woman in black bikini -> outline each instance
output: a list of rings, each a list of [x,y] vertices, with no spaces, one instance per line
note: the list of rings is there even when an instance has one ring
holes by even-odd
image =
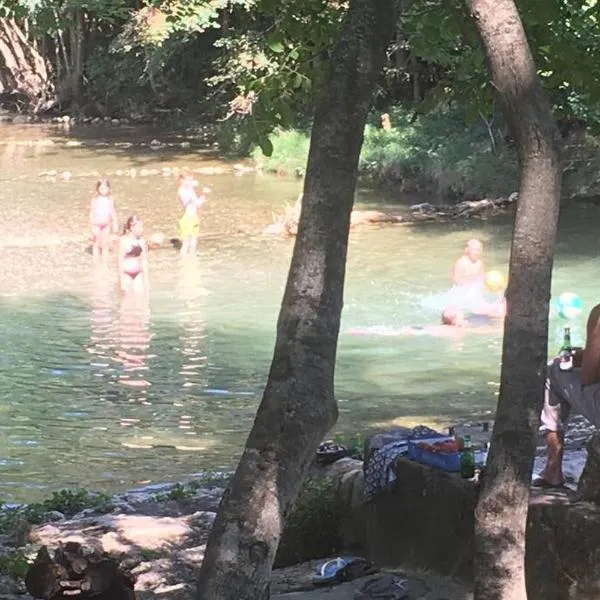
[[[120,288],[123,293],[136,292],[147,292],[149,287],[148,282],[148,268],[147,255],[148,251],[146,241],[142,238],[143,230],[143,223],[137,216],[133,215],[128,218],[119,241],[119,276]]]

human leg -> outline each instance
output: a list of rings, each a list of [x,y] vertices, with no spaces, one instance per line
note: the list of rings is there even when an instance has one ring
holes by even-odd
[[[564,480],[562,468],[562,462],[564,450],[564,431],[571,412],[580,413],[596,426],[600,426],[600,384],[595,384],[584,386],[581,381],[580,371],[578,369],[567,371],[561,371],[557,359],[549,366],[544,399],[544,404],[541,416],[541,428],[547,448],[547,460],[542,476],[543,482],[552,485],[561,485]]]
[[[190,238],[190,247],[189,251],[192,256],[195,256],[197,250],[198,234],[194,235]]]
[[[110,240],[110,234],[111,232],[109,226],[105,226],[100,229],[98,235],[100,253],[101,253],[106,262],[108,255],[108,251]]]

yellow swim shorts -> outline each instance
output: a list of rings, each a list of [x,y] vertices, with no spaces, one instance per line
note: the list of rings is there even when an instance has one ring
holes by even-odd
[[[179,221],[179,225],[180,235],[182,239],[198,235],[199,231],[199,227],[200,221],[198,216],[192,216],[184,214]]]

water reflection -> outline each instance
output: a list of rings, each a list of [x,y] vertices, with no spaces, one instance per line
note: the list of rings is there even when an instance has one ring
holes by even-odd
[[[91,329],[90,342],[88,346],[88,352],[93,355],[91,366],[93,370],[97,370],[100,376],[105,375],[110,365],[114,345],[113,340],[113,335],[115,319],[114,286],[110,279],[110,272],[106,265],[98,264],[92,275],[91,314]]]
[[[183,387],[186,388],[201,385],[207,359],[205,351],[205,323],[202,317],[202,300],[208,293],[202,284],[199,262],[194,258],[184,258],[181,263],[176,290],[181,306],[179,311],[180,331],[180,346],[182,361],[181,375],[183,380]]]
[[[137,293],[133,292],[122,295],[120,305],[115,353],[115,359],[121,366],[118,378],[118,383],[129,388],[134,388],[138,392],[131,398],[143,403],[147,402],[147,389],[151,384],[147,377],[149,369],[148,362],[151,336],[150,331],[150,311],[148,295],[144,293]]]
[[[92,372],[110,385],[115,385],[127,390],[126,399],[144,403],[148,403],[147,390],[150,386],[148,361],[152,357],[149,353],[151,339],[150,328],[150,308],[148,294],[131,292],[119,296],[116,291],[116,285],[110,269],[106,266],[100,264],[94,269],[91,300],[90,337],[88,351],[93,357],[91,362]],[[113,397],[122,397],[117,389],[106,395]]]

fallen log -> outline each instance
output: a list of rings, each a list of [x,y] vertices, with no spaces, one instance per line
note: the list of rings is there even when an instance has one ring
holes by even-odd
[[[31,596],[44,600],[135,600],[134,585],[134,578],[130,572],[121,566],[118,561],[106,554],[95,550],[84,549],[78,542],[66,542],[57,548],[52,558],[45,545],[41,548],[25,577],[26,588]]]

